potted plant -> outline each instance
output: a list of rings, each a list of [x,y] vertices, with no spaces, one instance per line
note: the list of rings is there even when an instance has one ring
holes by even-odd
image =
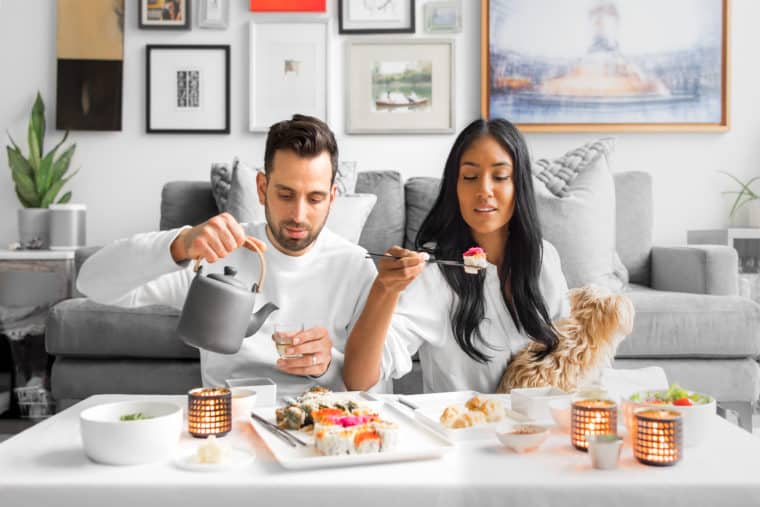
[[[745,183],[735,176],[727,172],[721,171],[717,171],[733,179],[739,186],[739,190],[721,192],[724,195],[736,195],[729,213],[729,218],[733,221],[737,212],[743,207],[747,208],[747,217],[748,226],[753,227],[760,227],[760,195],[754,192],[750,187],[755,181],[760,180],[760,176],[753,177]]]
[[[67,192],[56,201],[63,187],[78,171],[66,176],[75,150],[75,143],[67,148],[56,158],[56,154],[68,137],[69,131],[65,132],[63,139],[50,151],[43,155],[45,130],[44,104],[39,91],[32,108],[28,129],[28,138],[29,154],[27,158],[23,156],[20,148],[8,133],[11,144],[6,146],[9,166],[15,186],[16,194],[22,206],[18,213],[19,238],[22,248],[45,248],[48,244],[48,206],[53,203],[67,203],[71,197],[71,191]]]

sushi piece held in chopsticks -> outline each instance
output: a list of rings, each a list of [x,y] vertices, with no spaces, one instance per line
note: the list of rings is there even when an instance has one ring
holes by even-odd
[[[487,267],[487,260],[485,251],[479,247],[472,247],[463,253],[463,261],[465,265],[464,269],[465,273],[472,274],[478,274],[479,270]]]

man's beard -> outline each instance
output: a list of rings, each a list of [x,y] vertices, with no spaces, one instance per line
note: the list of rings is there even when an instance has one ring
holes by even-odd
[[[308,223],[300,223],[290,220],[283,221],[277,224],[274,223],[270,215],[268,206],[265,203],[265,215],[268,227],[272,235],[278,244],[284,249],[293,252],[299,252],[309,247],[318,237],[326,222],[327,216],[319,226],[314,231]],[[302,238],[293,238],[289,236],[286,231],[287,226],[288,227],[306,231],[306,235]]]

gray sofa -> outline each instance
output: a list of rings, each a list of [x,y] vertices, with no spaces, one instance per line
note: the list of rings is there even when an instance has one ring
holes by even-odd
[[[660,365],[671,379],[693,389],[714,394],[723,408],[737,411],[743,427],[750,427],[752,409],[760,391],[760,368],[756,360],[760,355],[760,306],[737,295],[736,253],[732,248],[716,246],[662,247],[652,246],[652,183],[648,173],[628,172],[614,174],[617,202],[617,250],[631,277],[628,293],[637,310],[633,334],[624,341],[617,354],[616,366],[626,368]],[[181,393],[201,384],[197,351],[182,344],[174,334],[178,312],[164,307],[126,309],[100,305],[82,297],[60,302],[50,313],[46,337],[47,351],[55,357],[52,369],[52,392],[61,408],[95,393]],[[413,178],[404,183],[397,171],[360,172],[356,192],[374,193],[379,197],[361,235],[360,244],[371,251],[383,251],[392,244],[410,245],[437,192],[437,178]],[[217,213],[208,182],[170,182],[162,191],[160,229],[167,229],[186,224],[196,224]],[[421,381],[418,368],[394,384],[398,392],[419,392]],[[93,249],[77,252],[77,263],[81,263]]]

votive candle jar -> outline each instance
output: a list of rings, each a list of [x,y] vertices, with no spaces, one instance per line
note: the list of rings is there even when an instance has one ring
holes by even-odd
[[[230,432],[232,424],[231,407],[231,391],[227,388],[196,388],[188,392],[188,432],[193,436],[199,438],[205,438],[211,435],[218,436],[223,436]]]
[[[643,409],[634,412],[633,451],[634,455],[638,461],[644,464],[658,466],[670,466],[675,464],[682,458],[683,448],[683,428],[682,415],[678,412],[672,410],[654,409]]]
[[[571,442],[574,447],[583,451],[588,451],[587,435],[612,434],[617,434],[617,407],[614,401],[606,399],[585,399],[583,400],[577,400],[572,403],[571,416]]]

